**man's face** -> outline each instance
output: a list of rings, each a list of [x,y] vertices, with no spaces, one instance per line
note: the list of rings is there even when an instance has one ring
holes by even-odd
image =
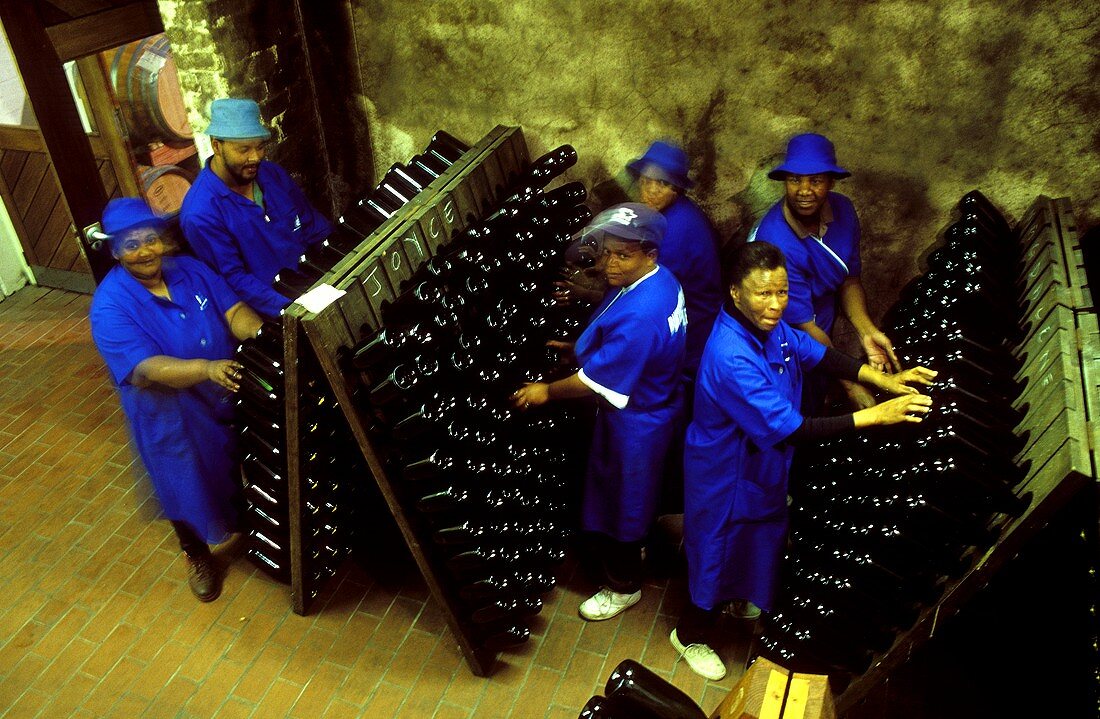
[[[266,156],[266,140],[262,139],[234,140],[226,140],[212,139],[212,146],[214,153],[220,160],[227,173],[238,184],[242,185],[252,182],[256,177],[260,161]]]
[[[805,175],[788,174],[785,181],[785,195],[788,206],[797,218],[815,220],[829,193],[834,183],[833,177],[827,174]]]
[[[754,269],[737,285],[732,286],[730,292],[734,304],[754,326],[761,330],[770,332],[776,327],[788,303],[788,276],[785,268],[779,267],[771,270]]]
[[[678,190],[674,185],[664,180],[643,173],[637,178],[642,202],[654,210],[660,212],[670,206],[678,198]]]
[[[156,280],[161,273],[162,259],[164,248],[161,236],[155,228],[138,228],[128,232],[112,251],[123,267],[139,280]]]
[[[607,234],[603,241],[603,255],[605,259],[605,273],[609,285],[615,287],[623,287],[634,283],[654,267],[657,255],[656,251],[643,252],[639,242],[625,241]]]

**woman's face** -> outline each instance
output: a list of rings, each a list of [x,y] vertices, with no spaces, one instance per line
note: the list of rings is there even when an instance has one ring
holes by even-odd
[[[678,192],[676,187],[667,181],[643,174],[638,177],[641,201],[654,210],[660,212],[670,206],[678,198]]]
[[[161,273],[162,258],[164,251],[163,241],[157,230],[153,228],[139,228],[129,232],[118,244],[113,252],[121,265],[136,278],[140,280],[155,280]]]
[[[604,271],[609,285],[613,287],[625,287],[634,283],[654,268],[656,255],[654,251],[644,253],[639,242],[624,241],[609,235],[603,239],[604,250],[603,255],[606,263]]]
[[[737,285],[732,286],[730,291],[734,304],[757,329],[769,332],[776,327],[788,303],[788,275],[784,266],[769,270],[755,268]]]

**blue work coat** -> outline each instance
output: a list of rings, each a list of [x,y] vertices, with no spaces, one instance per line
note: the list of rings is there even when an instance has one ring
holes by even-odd
[[[750,236],[749,241],[764,240],[778,247],[785,254],[789,283],[789,302],[782,318],[793,326],[814,321],[826,334],[830,334],[837,314],[839,288],[848,277],[858,277],[861,273],[860,238],[860,224],[852,202],[845,196],[831,191],[827,197],[828,211],[823,208],[823,220],[828,219],[821,237],[799,237],[784,215],[783,208],[786,200],[781,200],[769,210]]]
[[[141,388],[132,384],[132,372],[141,361],[160,354],[181,359],[229,359],[237,345],[226,324],[225,313],[239,301],[223,280],[201,262],[190,257],[164,258],[162,271],[172,300],[154,296],[120,265],[113,268],[95,291],[90,312],[92,337],[109,370],[141,458],[149,474],[163,512],[168,519],[186,521],[208,544],[224,541],[237,524],[232,499],[237,490],[236,436],[232,426],[233,408],[229,392],[207,380],[184,390],[156,384]]]
[[[185,197],[180,212],[181,229],[195,254],[223,277],[241,299],[266,318],[276,318],[290,300],[272,288],[274,278],[283,268],[296,269],[300,258],[308,247],[327,238],[332,228],[328,220],[315,210],[301,190],[285,170],[273,162],[261,161],[256,180],[263,193],[263,207],[233,191],[206,165]]]
[[[627,288],[610,289],[575,345],[581,380],[606,401],[598,410],[585,481],[582,524],[586,530],[600,532],[624,543],[643,539],[655,516],[664,458],[683,403],[680,381],[685,349],[687,319],[681,287],[670,271],[660,266]]]
[[[681,196],[662,212],[667,222],[667,229],[659,249],[659,262],[674,274],[683,289],[688,320],[687,341],[684,370],[690,375],[694,376],[715,319],[725,297],[721,279],[721,271],[715,238],[709,222],[698,206],[686,197]]]
[[[685,502],[684,533],[691,599],[696,606],[708,610],[727,600],[748,599],[765,610],[771,610],[788,526],[787,483],[793,449],[784,442],[804,421],[798,410],[804,372],[819,363],[826,347],[782,320],[764,341],[724,310],[720,312],[704,352],[697,379],[693,419],[686,434],[684,464]]]

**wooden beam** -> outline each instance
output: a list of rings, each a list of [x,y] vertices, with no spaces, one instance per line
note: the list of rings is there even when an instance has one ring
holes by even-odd
[[[55,49],[37,12],[36,5],[29,2],[0,2],[0,21],[7,30],[7,36],[45,142],[78,233],[85,227],[99,220],[107,200],[90,144],[84,131],[61,59]],[[91,250],[81,237],[82,247],[97,280],[105,276],[114,264],[113,258]]]
[[[104,154],[96,153],[93,145],[93,152],[98,156],[109,160],[120,188],[124,196],[133,197],[141,196],[136,178],[135,167],[128,143],[123,136],[119,128],[117,103],[110,89],[107,74],[100,55],[96,54],[78,59],[77,64],[88,98],[88,103],[95,120]]]
[[[165,32],[156,0],[136,0],[126,5],[112,8],[47,27],[46,32],[59,57],[63,62],[117,47],[132,41]]]

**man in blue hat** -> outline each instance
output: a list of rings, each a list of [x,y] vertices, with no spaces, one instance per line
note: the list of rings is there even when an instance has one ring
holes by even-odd
[[[783,319],[827,346],[832,346],[831,335],[838,308],[844,313],[858,334],[871,366],[881,371],[901,370],[891,342],[877,327],[868,315],[865,293],[861,281],[860,224],[850,198],[832,191],[835,181],[851,175],[837,164],[834,145],[821,134],[808,133],[795,136],[789,141],[784,162],[771,171],[767,177],[784,183],[784,197],[768,211],[750,235],[749,241],[764,240],[778,247],[786,258],[789,286],[789,302]],[[874,399],[866,389],[853,382],[843,382],[853,406],[860,408],[874,405]],[[817,413],[824,399],[824,386],[808,381],[803,410]]]
[[[111,253],[119,262],[97,287],[90,310],[91,335],[109,370],[141,458],[149,474],[163,513],[172,523],[190,566],[189,587],[200,601],[212,601],[220,594],[221,579],[207,543],[222,543],[237,526],[233,500],[239,488],[232,397],[238,387],[241,365],[231,358],[238,341],[255,335],[262,321],[205,263],[190,257],[164,257],[163,223],[140,198],[113,199],[103,212],[102,227],[110,236]]]
[[[599,538],[604,586],[578,608],[582,617],[591,621],[610,619],[640,601],[642,576],[641,545],[655,517],[663,463],[683,402],[681,376],[686,340],[686,313],[683,292],[671,271],[656,263],[666,224],[661,214],[641,203],[626,203],[606,209],[591,222],[584,233],[601,235],[609,289],[575,346],[551,343],[574,352],[581,371],[553,383],[529,383],[512,394],[513,405],[521,409],[560,399],[597,396],[600,400],[586,473],[581,526]]]
[[[327,238],[333,227],[311,204],[287,172],[275,163],[264,159],[270,131],[262,124],[258,104],[250,99],[225,98],[212,101],[211,120],[206,132],[211,138],[213,154],[184,199],[180,213],[181,228],[193,251],[225,279],[241,298],[265,317],[276,318],[291,300],[272,288],[275,275],[285,268],[296,269],[300,257],[308,247]]]

